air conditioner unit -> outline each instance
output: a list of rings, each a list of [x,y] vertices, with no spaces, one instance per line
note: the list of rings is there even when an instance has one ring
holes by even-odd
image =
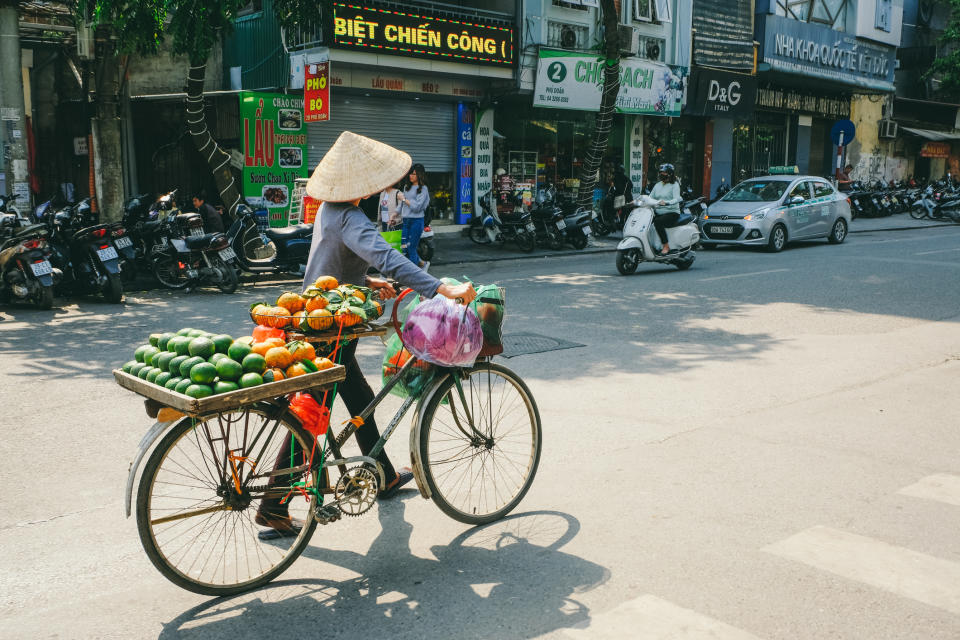
[[[639,43],[637,53],[638,57],[646,58],[655,61],[663,61],[663,54],[665,45],[665,41],[661,38],[651,37],[641,37]]]
[[[574,49],[578,47],[577,31],[571,26],[566,25],[561,28],[560,39],[560,43],[563,48],[570,49]]]
[[[92,60],[95,56],[94,31],[91,24],[85,24],[78,27],[76,33],[78,58],[85,60]]]
[[[629,25],[624,25],[620,24],[618,28],[620,51],[623,56],[644,55],[640,48],[641,35],[639,29]]]
[[[880,138],[896,138],[898,131],[898,123],[892,120],[881,120],[879,123],[879,129],[878,134]]]

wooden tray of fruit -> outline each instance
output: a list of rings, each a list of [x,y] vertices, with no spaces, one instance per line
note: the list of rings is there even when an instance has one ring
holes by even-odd
[[[279,397],[307,389],[324,389],[345,378],[344,368],[317,354],[313,346],[302,341],[289,341],[276,337],[257,342],[252,335],[236,339],[224,334],[215,335],[202,330],[186,328],[174,333],[152,333],[148,342],[134,350],[134,358],[112,373],[120,386],[184,413],[195,415],[232,409],[264,399]]]
[[[116,382],[122,387],[189,415],[195,416],[234,409],[263,400],[276,398],[307,389],[325,389],[344,379],[346,370],[341,364],[331,368],[277,381],[201,398],[195,398],[151,383],[118,369],[113,371]]]

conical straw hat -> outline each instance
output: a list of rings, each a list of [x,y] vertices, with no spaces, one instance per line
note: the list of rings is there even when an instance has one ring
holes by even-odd
[[[412,161],[408,154],[383,143],[345,130],[318,164],[307,184],[306,191],[311,197],[327,202],[346,202],[373,195],[398,182],[411,169]]]

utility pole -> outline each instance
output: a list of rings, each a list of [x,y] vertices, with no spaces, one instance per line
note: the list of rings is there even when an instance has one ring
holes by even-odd
[[[12,192],[20,196],[13,204],[22,211],[31,209],[28,166],[26,119],[19,33],[18,7],[16,0],[0,0],[0,153],[2,157],[0,164],[0,189],[5,194]]]

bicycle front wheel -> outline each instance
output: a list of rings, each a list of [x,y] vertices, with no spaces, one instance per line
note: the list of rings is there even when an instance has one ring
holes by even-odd
[[[470,369],[454,372],[443,379],[423,409],[418,426],[419,460],[432,499],[443,512],[456,520],[469,524],[485,524],[502,518],[517,506],[531,486],[539,463],[542,441],[541,421],[535,401],[527,386],[514,372],[498,364],[483,362]]]
[[[184,418],[164,437],[149,458],[142,475],[137,496],[137,525],[143,547],[154,566],[169,580],[189,591],[212,596],[231,595],[261,586],[281,574],[303,551],[315,528],[316,497],[304,488],[316,486],[318,472],[309,468],[313,439],[289,414],[275,419],[269,407],[256,407],[194,419]],[[277,517],[285,514],[304,523],[298,534],[261,540],[262,524],[264,515]]]

